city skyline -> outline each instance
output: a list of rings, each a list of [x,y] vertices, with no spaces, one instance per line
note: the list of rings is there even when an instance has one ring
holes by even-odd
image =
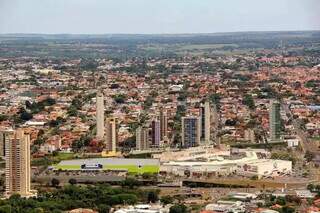
[[[163,0],[159,1],[141,0],[0,0],[0,174],[0,212],[130,213],[151,212],[155,213],[272,212],[320,212],[320,0],[271,0],[267,1],[247,0]]]

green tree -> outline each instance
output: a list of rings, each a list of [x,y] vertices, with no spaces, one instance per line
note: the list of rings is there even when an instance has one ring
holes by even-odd
[[[69,184],[74,185],[78,184],[77,183],[77,180],[73,178],[69,179]]]
[[[306,160],[309,162],[313,160],[314,156],[314,154],[309,151],[306,151],[305,156]]]
[[[113,96],[114,101],[118,104],[124,104],[126,102],[127,96],[124,94],[118,94]]]
[[[174,201],[173,197],[169,196],[163,196],[163,198],[162,196],[160,200],[161,202],[161,203],[165,204],[163,205],[172,204]]]
[[[148,202],[154,203],[158,201],[159,199],[158,195],[155,191],[152,191],[148,192]]]
[[[284,213],[294,213],[295,211],[295,209],[289,206],[284,206],[283,208],[282,206],[281,212]]]
[[[188,211],[187,207],[183,204],[175,204],[177,205],[172,205],[174,206],[170,207],[169,213],[187,213]]]
[[[276,199],[276,203],[282,206],[286,205],[286,199],[283,197],[279,197]]]
[[[315,185],[311,183],[307,185],[307,189],[311,191],[314,191],[315,187]]]
[[[0,206],[0,213],[11,213],[12,212],[12,208],[11,205],[7,204],[7,205]]]
[[[60,183],[60,181],[58,179],[54,178],[52,178],[51,183],[52,186],[54,187],[58,187]]]
[[[134,178],[127,178],[123,181],[122,182],[122,186],[128,187],[128,188],[132,189],[136,186],[139,186],[140,184],[140,182]]]
[[[4,121],[8,119],[8,116],[6,115],[0,114],[0,122]]]
[[[246,94],[243,99],[243,104],[248,106],[250,108],[248,109],[253,109],[255,108],[255,104],[253,99],[251,95],[247,94]]]
[[[33,118],[33,115],[30,113],[26,111],[22,111],[20,114],[20,119],[26,121],[27,121]]]
[[[98,212],[101,213],[109,213],[111,208],[109,208],[111,207],[105,204],[101,204],[99,205],[98,206]]]

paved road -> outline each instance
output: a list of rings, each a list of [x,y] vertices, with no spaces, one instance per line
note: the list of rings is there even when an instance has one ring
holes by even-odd
[[[304,131],[301,127],[301,122],[299,119],[295,119],[294,120],[293,115],[287,104],[283,103],[282,102],[282,107],[285,111],[289,118],[290,119],[292,120],[292,124],[295,132],[300,139],[301,141],[301,147],[304,152],[308,151],[315,154],[320,154],[320,152],[316,150],[319,148],[315,146],[309,139],[310,137],[307,132]]]
[[[200,179],[185,179],[184,181],[190,182],[207,183],[219,184],[230,185],[234,185],[241,186],[245,187],[248,186],[256,188],[269,188],[278,189],[285,188],[296,189],[303,188],[310,183],[317,182],[316,178],[312,180],[305,178],[306,179],[300,178],[294,178],[286,177],[288,178],[280,177],[276,178],[272,180],[273,179],[264,179],[256,180],[244,179],[237,177],[233,177],[235,178],[222,178]]]

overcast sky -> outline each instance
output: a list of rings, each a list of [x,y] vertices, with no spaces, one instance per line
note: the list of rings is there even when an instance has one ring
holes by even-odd
[[[320,0],[0,0],[0,33],[63,33],[86,34],[125,33],[207,33],[222,32],[245,31],[267,31],[290,30],[320,30]]]

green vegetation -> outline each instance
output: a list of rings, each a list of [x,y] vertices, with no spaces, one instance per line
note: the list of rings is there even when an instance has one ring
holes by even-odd
[[[36,102],[31,103],[28,101],[25,102],[26,108],[31,111],[32,114],[35,114],[44,110],[45,107],[54,105],[56,102],[56,100],[52,98],[51,99],[50,97],[42,101]]]
[[[146,173],[151,174],[158,173],[159,171],[159,166],[151,166],[147,165],[139,167],[140,166],[134,165],[103,165],[103,170],[125,170],[132,174],[142,174]],[[55,169],[68,170],[80,170],[81,165],[55,165]]]
[[[217,105],[215,106],[219,107],[220,103],[221,96],[219,95],[221,94],[215,93],[213,94],[211,94],[209,98],[209,99],[211,103]]]
[[[97,69],[98,65],[97,61],[93,59],[87,58],[83,59],[81,59],[81,61],[79,65],[79,66],[81,70],[91,70],[95,71]]]
[[[251,110],[255,108],[255,104],[252,96],[248,94],[246,94],[243,99],[243,104],[248,106]]]
[[[6,115],[0,114],[0,122],[7,120],[9,117]]]
[[[56,164],[63,160],[70,160],[76,158],[75,154],[73,153],[68,153],[54,152],[50,155],[48,155],[44,157],[40,158],[34,158],[31,163],[32,166],[43,166],[48,167],[48,166]]]
[[[229,145],[232,147],[239,148],[260,148],[271,149],[277,147],[286,147],[286,144],[282,142],[278,142],[276,143],[261,143],[247,144],[249,143],[243,144],[233,144]]]
[[[320,84],[320,82],[318,81],[312,80],[310,80],[305,83],[305,87],[311,88],[315,88],[319,86]]]
[[[170,196],[163,196],[163,198],[162,196],[160,200],[161,202],[161,203],[165,204],[163,205],[172,204],[174,202],[174,198]]]
[[[53,99],[49,97],[49,98],[46,99],[42,101],[32,103],[28,101],[25,102],[26,109],[22,107],[20,109],[18,113],[14,117],[14,122],[18,124],[29,120],[33,118],[33,115],[38,113],[44,110],[45,108],[46,107],[54,105],[56,103],[55,99]]]
[[[275,204],[280,205],[280,209],[277,210],[281,213],[292,213],[296,212],[294,206],[300,206],[302,201],[301,200],[300,198],[294,195],[288,195],[284,197],[279,197],[271,196],[267,197],[267,199],[265,205],[268,209],[269,208]]]
[[[311,191],[312,192],[318,193],[318,196],[320,196],[320,184],[314,184],[310,183],[312,184],[308,184],[307,189]]]
[[[305,158],[307,161],[308,162],[312,161],[314,157],[314,154],[309,151],[308,150],[305,154]]]
[[[181,50],[204,50],[213,49],[217,49],[225,47],[236,47],[239,45],[233,44],[201,44],[197,45],[183,45],[180,47],[178,48]]]
[[[113,188],[108,185],[85,186],[69,185],[61,189],[57,189],[50,192],[39,192],[39,196],[36,198],[32,198],[26,199],[22,198],[18,195],[11,196],[9,200],[0,200],[0,213],[5,212],[5,213],[10,212],[61,212],[78,208],[91,208],[101,212],[108,212],[111,206],[122,204],[134,204],[138,202],[157,202],[159,190],[145,190],[134,188],[128,188],[125,186],[121,188]],[[56,187],[59,183],[53,180]]]
[[[150,96],[147,97],[143,104],[143,106],[144,110],[145,110],[149,109],[152,105],[154,101],[154,97],[150,95]]]
[[[292,153],[285,151],[276,151],[278,152],[273,152],[271,155],[271,159],[287,160],[292,161],[293,165],[294,163],[295,165],[296,159],[293,155]]]
[[[82,135],[84,136],[81,136],[79,140],[74,141],[72,144],[72,150],[76,151],[80,151],[83,147],[89,146],[90,143],[92,139],[91,136],[87,135]]]
[[[288,48],[288,53],[293,55],[297,53],[318,57],[319,55],[319,44],[314,42],[312,47],[310,47],[310,41],[317,41],[319,40],[319,33],[311,31],[305,32],[264,32],[236,33],[226,33],[199,35],[195,34],[173,35],[89,35],[42,35],[26,36],[22,35],[0,36],[1,44],[6,47],[6,51],[0,51],[0,57],[21,57],[26,56],[31,57],[54,58],[72,58],[81,59],[80,64],[73,67],[76,70],[96,70],[98,66],[96,59],[101,58],[109,58],[117,62],[133,58],[141,58],[156,57],[163,58],[176,57],[187,53],[193,55],[226,55],[244,53],[262,49],[278,49],[280,41],[285,40]],[[137,66],[124,67],[124,71],[146,73],[145,65],[142,63]],[[301,61],[300,65],[309,65],[310,63],[305,61]],[[69,68],[65,66],[60,66],[61,71]],[[34,81],[34,79],[20,80],[24,82]],[[253,63],[249,68],[249,70],[253,70],[255,66]],[[79,45],[79,43],[91,44],[95,45]]]
[[[169,213],[188,213],[189,211],[187,207],[188,206],[186,206],[183,204],[175,204],[177,205],[173,205],[170,209]]]
[[[118,94],[113,96],[114,101],[118,104],[122,104],[126,102],[127,98],[128,97],[124,94]]]

